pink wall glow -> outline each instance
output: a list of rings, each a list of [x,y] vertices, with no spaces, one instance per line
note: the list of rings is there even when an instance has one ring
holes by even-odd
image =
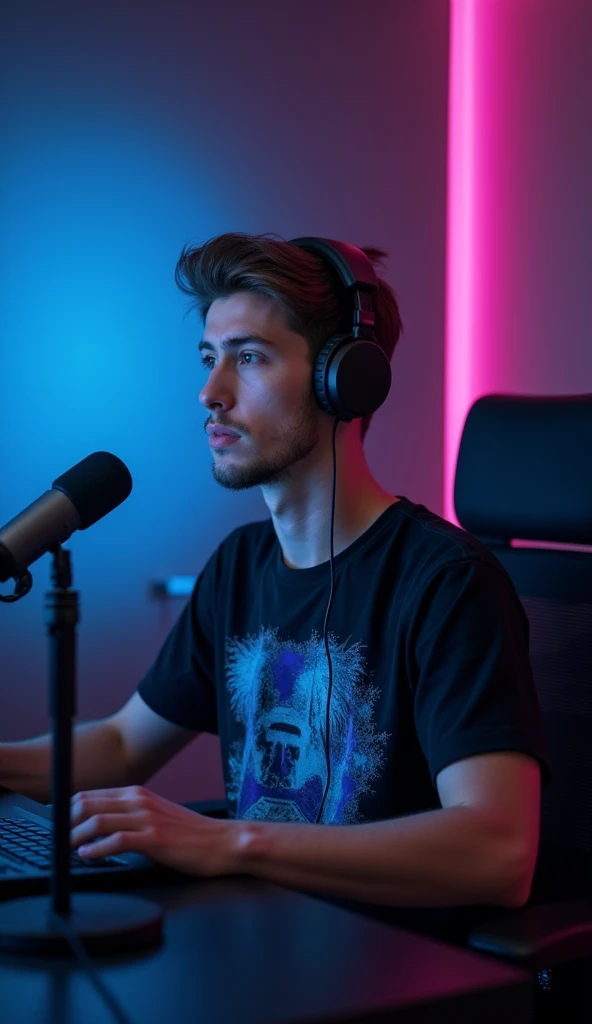
[[[592,318],[587,277],[592,260],[592,195],[592,4],[587,0],[450,0],[450,30],[447,216],[447,289],[444,430],[444,516],[455,523],[452,499],[454,472],[462,428],[470,407],[483,393],[576,395],[592,391]]]

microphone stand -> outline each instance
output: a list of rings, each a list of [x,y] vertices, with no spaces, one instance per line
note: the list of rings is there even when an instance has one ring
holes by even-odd
[[[155,946],[161,942],[163,915],[158,905],[139,898],[103,893],[77,893],[71,899],[70,809],[72,781],[72,720],[75,716],[76,694],[76,626],[79,620],[78,592],[71,588],[72,579],[70,553],[58,544],[50,549],[53,556],[52,575],[53,589],[47,591],[45,607],[49,638],[50,712],[53,722],[51,789],[53,805],[53,844],[50,895],[16,899],[0,904],[0,953],[23,956],[54,956],[71,955],[70,935],[74,932],[82,942],[85,952],[91,956],[110,955]]]
[[[78,592],[71,588],[70,552],[58,546],[53,551],[52,579],[54,588],[46,592],[45,606],[50,648],[50,714],[53,724],[51,793],[53,809],[53,833],[52,872],[50,888],[53,912],[64,917],[70,916],[70,804],[72,765],[72,721],[76,715],[75,672],[76,644],[75,628],[79,620],[78,605]]]

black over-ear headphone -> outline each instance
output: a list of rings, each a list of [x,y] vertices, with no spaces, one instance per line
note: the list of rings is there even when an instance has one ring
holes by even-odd
[[[391,369],[388,357],[377,342],[374,331],[375,317],[370,296],[377,291],[379,286],[372,263],[362,250],[346,243],[323,238],[303,237],[292,239],[289,243],[324,257],[336,271],[348,292],[352,305],[352,334],[338,335],[327,340],[318,353],[313,371],[313,390],[319,405],[326,411],[348,422],[355,418],[364,417],[374,412],[384,403],[391,387]]]
[[[321,408],[335,416],[332,435],[333,471],[330,546],[331,589],[324,625],[324,640],[329,669],[329,683],[326,708],[325,747],[327,774],[323,797],[317,814],[316,823],[321,821],[331,781],[330,734],[330,702],[332,687],[332,666],[327,636],[327,625],[334,594],[334,531],[336,464],[335,435],[339,420],[349,421],[372,414],[383,404],[389,392],[392,378],[390,363],[386,354],[377,342],[374,330],[375,319],[371,296],[379,287],[372,263],[363,251],[346,243],[317,237],[302,237],[290,240],[290,244],[324,257],[336,271],[352,301],[352,334],[342,334],[329,338],[320,349],[314,365],[312,384],[315,397]]]

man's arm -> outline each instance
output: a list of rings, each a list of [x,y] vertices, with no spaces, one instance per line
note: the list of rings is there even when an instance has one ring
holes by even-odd
[[[150,709],[138,693],[134,693],[119,712],[103,720],[75,725],[73,732],[73,769],[72,792],[137,784],[146,781],[176,753],[199,733],[171,724]],[[50,783],[52,736],[48,734],[31,740],[0,744],[0,785],[45,803],[50,802]]]
[[[530,892],[538,850],[540,813],[540,771],[538,762],[526,754],[504,751],[466,758],[441,770],[436,781],[442,808],[405,817],[361,825],[339,826],[239,821],[229,835],[234,850],[235,870],[297,888],[354,900],[397,906],[446,906],[484,903],[513,908],[525,905]]]

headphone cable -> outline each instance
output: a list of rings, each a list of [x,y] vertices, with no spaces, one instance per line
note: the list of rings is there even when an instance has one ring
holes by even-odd
[[[334,421],[332,437],[332,449],[333,473],[331,515],[330,544],[330,563],[331,585],[330,595],[325,617],[324,630],[324,639],[329,671],[329,681],[326,710],[325,741],[325,749],[327,765],[327,778],[323,797],[315,823],[320,823],[322,816],[331,781],[330,744],[330,704],[332,688],[332,665],[327,635],[327,626],[329,615],[333,600],[334,588],[334,529],[336,482],[336,430],[340,420],[337,416]]]

